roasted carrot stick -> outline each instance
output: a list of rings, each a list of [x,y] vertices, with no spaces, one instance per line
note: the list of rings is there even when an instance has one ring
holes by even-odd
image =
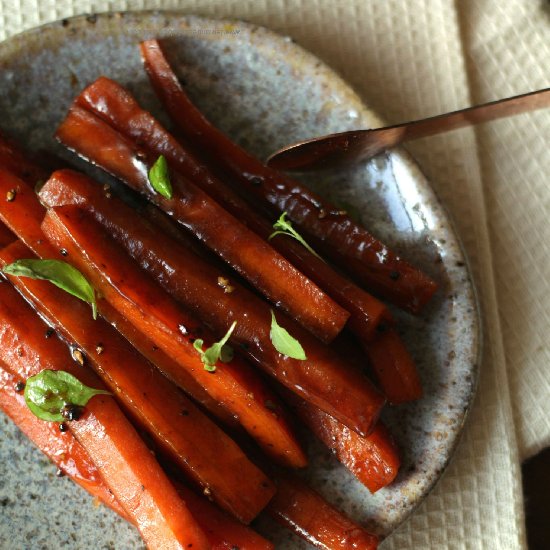
[[[314,546],[326,550],[375,550],[378,545],[378,539],[376,535],[371,534],[342,514],[328,503],[317,493],[296,477],[278,476],[278,488],[276,496],[269,505],[266,512],[278,522],[291,530]]]
[[[186,549],[190,543],[192,547],[206,550],[210,547],[205,537],[176,491],[154,458],[111,396],[99,395],[92,398],[85,407],[84,413],[79,420],[68,422],[68,428],[89,455],[103,479],[130,519],[138,528],[147,545],[151,548],[162,549]],[[78,366],[71,358],[66,347],[57,339],[44,337],[48,328],[10,284],[0,284],[0,358],[13,374],[25,380],[43,369],[66,370],[90,387],[102,388],[101,381],[85,366]]]
[[[319,409],[310,405],[295,395],[285,392],[286,399],[291,405],[293,410],[314,435],[333,451],[336,458],[349,470],[373,493],[391,483],[397,475],[400,464],[400,460],[396,446],[390,434],[380,421],[368,437],[362,437]]]
[[[422,387],[417,369],[412,358],[395,329],[389,328],[380,332],[377,338],[363,346],[366,351],[371,366],[388,401],[392,404],[398,404],[422,398]]]
[[[69,431],[61,432],[57,424],[42,421],[31,412],[24,400],[23,391],[16,391],[17,384],[24,385],[24,380],[10,373],[8,367],[0,360],[0,408],[35,445],[47,456],[63,475],[68,475],[73,481],[86,490],[94,497],[99,499],[106,505],[126,519],[126,514],[102,480],[95,466],[86,452]]]
[[[98,186],[85,176],[69,170],[63,170],[53,174],[40,193],[41,200],[47,205],[82,204],[134,258],[188,308],[193,311],[221,337],[234,320],[238,322],[231,338],[249,358],[290,389],[298,393],[362,435],[367,435],[374,425],[384,401],[368,380],[338,357],[333,351],[319,343],[300,327],[279,313],[278,320],[304,347],[307,357],[305,361],[291,359],[278,353],[270,341],[271,314],[268,305],[234,281],[230,281],[231,293],[219,286],[217,271],[164,234],[160,239],[158,232],[113,198],[105,199]]]
[[[132,349],[128,342],[101,319],[93,321],[87,305],[44,281],[22,278],[12,278],[13,283],[26,299],[69,341],[75,344],[91,364],[131,417],[152,436],[160,450],[170,456],[191,481],[211,494],[214,501],[243,522],[248,522],[258,515],[271,496],[264,486],[269,483],[266,477],[246,456],[233,441],[156,369]],[[5,265],[33,255],[18,241],[0,252],[0,265]]]
[[[217,401],[221,402],[239,418],[243,426],[269,453],[283,463],[295,467],[303,467],[306,463],[306,458],[286,420],[280,416],[283,412],[275,395],[242,359],[235,356],[229,363],[217,362],[215,373],[206,372],[199,354],[192,344],[199,335],[207,347],[214,343],[212,337],[145,273],[140,270],[138,265],[92,220],[84,216],[83,212],[73,207],[63,207],[48,211],[42,226],[47,237],[56,244],[65,248],[71,256],[71,262],[86,275],[106,300],[158,346],[174,358],[178,367],[187,369]],[[271,487],[267,484],[266,493],[270,493]]]
[[[212,546],[212,550],[232,550],[237,548],[241,550],[273,550],[274,545],[262,537],[249,527],[239,523],[213,505],[206,499],[197,495],[183,484],[176,481],[174,483],[178,492],[191,510]]]
[[[173,196],[170,200],[153,190],[148,178],[148,172],[156,159],[93,114],[74,105],[56,133],[58,139],[68,147],[117,177],[132,188],[144,195],[192,232],[208,247],[214,251],[271,301],[286,310],[305,327],[324,341],[329,342],[341,331],[350,315],[267,243],[228,212],[191,181],[174,172],[170,174]]]
[[[208,122],[189,99],[167,61],[158,42],[154,39],[141,43],[141,52],[145,67],[154,89],[180,131],[186,138],[212,154],[223,168],[235,178],[247,194],[269,205],[273,212],[287,212],[290,219],[312,240],[311,244],[318,248],[367,288],[398,305],[415,313],[419,312],[437,289],[436,283],[426,275],[392,252],[364,228],[353,221],[347,214],[283,173],[266,166],[232,141]]]
[[[35,445],[55,464],[60,471],[116,512],[125,519],[129,519],[126,514],[102,480],[97,469],[84,449],[70,431],[61,432],[57,424],[43,421],[34,416],[26,405],[22,392],[15,389],[20,380],[9,372],[0,360],[0,408]],[[180,482],[174,481],[177,492],[183,499],[212,546],[212,550],[224,550],[237,547],[243,550],[272,550],[273,545],[248,527],[237,522],[203,497],[198,496]]]
[[[6,226],[0,223],[0,247],[3,247],[16,240],[17,238]]]
[[[267,240],[273,232],[272,224],[251,207],[227,185],[211,173],[208,167],[185,148],[148,112],[142,109],[130,93],[117,83],[105,77],[100,77],[80,94],[76,100],[77,105],[94,113],[124,135],[137,142],[151,154],[158,155],[163,154],[174,169],[178,170],[183,176],[192,180],[216,201],[258,235]],[[360,338],[367,340],[372,338],[376,327],[382,319],[389,320],[390,315],[385,305],[344,277],[294,239],[279,237],[270,241],[272,246],[351,314],[348,324]]]
[[[50,256],[55,253],[44,237],[40,225],[44,216],[45,212],[32,188],[22,180],[9,171],[0,168],[0,196],[12,189],[17,189],[15,200],[0,204],[0,219],[36,254],[41,257]],[[233,416],[209,396],[201,386],[185,371],[166,367],[167,362],[173,362],[167,355],[156,347],[143,335],[137,336],[135,329],[123,318],[104,302],[102,315],[148,359],[163,372],[170,372],[174,375],[171,379],[189,395],[227,425],[233,427],[236,425]],[[5,245],[14,240],[7,233]],[[0,227],[3,232],[7,231],[7,227],[0,223]]]

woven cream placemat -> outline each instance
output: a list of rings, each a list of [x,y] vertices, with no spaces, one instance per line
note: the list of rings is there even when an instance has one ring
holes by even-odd
[[[485,352],[478,395],[455,459],[439,484],[411,518],[382,545],[386,550],[439,548],[491,550],[525,548],[525,541],[519,461],[550,444],[550,348],[547,337],[550,326],[550,243],[550,189],[547,182],[550,171],[550,112],[540,112],[420,141],[409,145],[455,220],[468,253],[479,290],[485,324]],[[249,20],[290,36],[341,73],[385,119],[392,123],[430,115],[550,85],[550,4],[541,0],[408,0],[136,0],[0,0],[0,40],[40,23],[84,12],[149,8],[182,9],[189,13]]]

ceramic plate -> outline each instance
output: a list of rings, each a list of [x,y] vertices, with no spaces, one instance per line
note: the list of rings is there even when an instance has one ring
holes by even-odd
[[[176,13],[143,13],[79,17],[54,23],[20,35],[0,44],[0,125],[32,149],[46,148],[73,160],[51,137],[75,95],[98,76],[106,75],[129,87],[143,104],[164,120],[141,66],[136,43],[147,37],[162,37],[178,75],[185,81],[190,94],[207,116],[241,144],[262,157],[289,142],[336,131],[377,126],[382,123],[335,73],[288,38],[245,23],[210,20]],[[403,465],[396,483],[372,495],[332,458],[331,453],[312,440],[308,443],[312,466],[304,475],[331,502],[374,531],[387,536],[424,498],[442,473],[456,445],[476,386],[479,338],[477,307],[464,256],[450,221],[415,162],[402,150],[395,150],[345,172],[309,175],[309,181],[319,192],[356,214],[371,231],[438,280],[442,289],[420,318],[396,312],[405,339],[418,364],[426,394],[420,402],[384,411],[384,418],[395,436],[402,452]],[[4,417],[0,417],[0,547],[4,549],[71,547],[134,549],[142,546],[135,531],[66,480],[55,478],[54,468]],[[306,544],[284,531],[261,521],[257,527],[276,543],[277,548],[307,548]]]

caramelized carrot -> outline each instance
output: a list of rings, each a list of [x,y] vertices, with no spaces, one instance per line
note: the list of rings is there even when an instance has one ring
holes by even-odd
[[[6,226],[0,223],[0,247],[3,247],[16,240],[17,238]]]
[[[130,519],[138,528],[147,545],[151,548],[164,549],[186,549],[190,543],[195,548],[206,550],[210,547],[205,537],[171,483],[112,397],[98,394],[89,401],[81,418],[67,423],[71,432],[89,455],[101,476]],[[0,284],[0,358],[15,376],[26,379],[44,369],[63,370],[67,371],[90,387],[102,388],[101,381],[85,366],[78,366],[71,358],[66,347],[56,338],[45,339],[47,326],[9,284]]]
[[[53,174],[40,193],[41,200],[47,205],[79,204],[85,207],[127,251],[172,294],[221,336],[233,322],[238,321],[231,338],[249,358],[286,386],[362,435],[367,435],[374,425],[384,401],[367,379],[340,359],[333,351],[319,343],[300,327],[279,313],[277,320],[305,347],[307,357],[305,361],[291,359],[278,353],[270,341],[271,314],[268,305],[234,281],[228,281],[233,291],[227,292],[218,284],[218,273],[201,259],[165,235],[160,238],[158,232],[117,200],[104,198],[99,187],[88,178],[73,171],[63,170]]]
[[[63,474],[68,476],[76,483],[124,518],[126,514],[102,480],[95,466],[84,449],[69,431],[61,432],[57,424],[42,421],[34,415],[26,405],[23,395],[23,390],[16,391],[17,384],[24,384],[24,380],[10,373],[8,367],[0,360],[0,408],[35,445],[42,451]]]
[[[386,397],[391,404],[398,404],[422,398],[422,388],[418,372],[411,356],[397,333],[394,329],[388,328],[387,330],[380,332],[377,338],[364,346],[372,368]]]
[[[47,237],[58,246],[65,248],[69,252],[71,262],[83,272],[106,300],[158,346],[173,357],[178,368],[184,368],[218,401],[237,416],[245,429],[273,456],[283,463],[295,467],[303,467],[306,463],[305,455],[285,419],[281,417],[279,401],[244,361],[235,356],[229,363],[216,362],[216,373],[207,372],[199,354],[192,342],[200,336],[207,348],[214,343],[212,337],[145,273],[140,270],[138,265],[92,220],[83,215],[83,211],[69,206],[48,211],[42,226]],[[267,482],[264,488],[267,499],[272,495],[271,485]]]
[[[122,517],[128,519],[126,514],[102,480],[97,469],[84,449],[70,431],[61,432],[57,424],[43,421],[34,416],[26,404],[22,393],[14,389],[20,380],[9,372],[0,360],[0,408],[35,445],[56,465],[58,469],[90,493],[91,496],[99,499]],[[273,545],[248,527],[237,522],[203,497],[198,496],[179,482],[174,482],[177,491],[188,507],[214,550],[227,550],[237,547],[243,550],[273,550]]]
[[[16,189],[17,193],[14,201],[4,203],[0,203],[0,219],[36,254],[41,257],[50,256],[55,253],[45,239],[40,226],[45,212],[32,188],[22,180],[9,171],[0,168],[0,196],[12,189]],[[169,372],[173,374],[172,381],[178,385],[189,395],[227,425],[234,428],[235,424],[234,417],[208,395],[206,391],[186,372],[166,365],[173,361],[153,344],[143,335],[138,335],[131,325],[104,302],[102,315],[149,360],[165,373]],[[10,238],[6,232],[4,245],[12,242],[16,237]],[[6,226],[0,223],[0,230],[4,232],[8,231]]]
[[[76,102],[79,106],[92,112],[127,137],[141,144],[150,154],[158,155],[163,154],[174,169],[193,181],[234,216],[266,241],[273,232],[272,224],[244,201],[228,186],[210,172],[209,168],[185,148],[148,112],[142,109],[130,93],[117,83],[105,77],[101,77],[79,94]],[[386,307],[378,300],[351,282],[295,240],[287,237],[279,237],[270,241],[271,245],[345,309],[351,313],[348,325],[362,339],[369,340],[373,337],[374,331],[382,319],[388,321],[391,317]]]
[[[396,446],[390,434],[380,421],[368,437],[362,437],[319,409],[313,407],[298,397],[288,393],[286,401],[291,403],[293,410],[314,435],[333,451],[336,458],[349,470],[373,493],[390,484],[396,478],[400,465],[400,460]]]
[[[257,516],[269,498],[264,486],[268,481],[264,474],[251,462],[233,441],[156,369],[132,349],[128,342],[101,319],[94,321],[86,304],[44,281],[22,278],[12,278],[14,285],[55,328],[69,341],[75,344],[98,373],[110,390],[115,394],[128,414],[153,437],[159,449],[171,457],[190,480],[211,493],[213,500],[242,521],[248,522]],[[0,266],[33,256],[24,245],[18,241],[0,252]]]
[[[167,61],[158,42],[154,39],[141,43],[141,52],[145,67],[155,91],[184,137],[210,153],[225,171],[238,181],[244,193],[261,201],[275,213],[286,211],[289,217],[311,242],[316,247],[339,265],[368,289],[379,294],[399,306],[417,314],[438,288],[433,280],[391,251],[364,228],[356,223],[344,212],[320,197],[301,184],[282,173],[267,166],[237,145],[207,121],[189,99]]]
[[[267,513],[279,523],[288,528],[317,548],[325,550],[375,550],[378,545],[378,539],[376,535],[371,534],[342,514],[328,503],[317,493],[300,480],[293,477],[279,476],[277,493],[267,509]]]
[[[274,545],[262,537],[249,527],[237,522],[214,506],[206,499],[197,495],[181,483],[175,482],[176,489],[193,513],[212,546],[212,550],[274,550]]]
[[[81,155],[117,177],[167,212],[188,229],[209,248],[214,251],[271,301],[286,310],[306,328],[321,339],[328,342],[340,332],[350,315],[267,243],[228,212],[191,181],[173,172],[169,175],[174,195],[169,199],[154,191],[148,179],[148,170],[155,162],[156,156],[149,154],[93,114],[75,105],[55,134],[61,142]]]

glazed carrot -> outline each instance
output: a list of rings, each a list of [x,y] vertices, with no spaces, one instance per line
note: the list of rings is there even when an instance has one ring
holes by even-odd
[[[140,148],[93,114],[74,105],[65,120],[58,129],[56,135],[59,140],[82,156],[119,178],[130,187],[144,195],[188,229],[209,248],[214,251],[271,301],[287,311],[305,327],[325,342],[329,342],[341,331],[350,315],[262,239],[228,212],[191,181],[174,172],[169,174],[174,196],[169,200],[153,190],[148,178],[148,170],[155,163],[157,157]]]
[[[377,338],[364,346],[372,368],[386,397],[391,404],[398,404],[422,398],[422,388],[418,372],[411,356],[397,333],[394,329],[389,328],[379,333]]]
[[[375,550],[378,546],[378,537],[368,532],[345,516],[329,504],[317,493],[300,480],[294,477],[278,476],[278,489],[276,495],[267,508],[266,512],[279,523],[288,528],[317,548],[325,550]]]
[[[35,445],[55,464],[60,471],[89,492],[91,496],[99,499],[123,518],[129,520],[126,514],[102,480],[97,469],[84,449],[70,431],[61,432],[57,424],[43,421],[34,416],[25,403],[22,391],[18,392],[15,388],[20,379],[9,372],[5,365],[0,360],[0,408]],[[237,522],[203,497],[198,496],[180,482],[174,481],[177,492],[185,502],[214,550],[224,550],[237,547],[243,550],[272,550],[273,545],[248,527]]]
[[[174,169],[193,181],[229,212],[266,241],[274,231],[272,225],[228,186],[210,172],[209,168],[185,148],[148,112],[142,109],[130,93],[117,83],[105,77],[101,77],[83,91],[75,101],[79,106],[92,112],[127,137],[137,142],[151,154],[158,155],[163,154]],[[271,245],[345,309],[350,312],[349,327],[362,339],[369,340],[373,337],[374,331],[382,319],[389,321],[391,317],[385,305],[347,279],[295,240],[287,237],[279,237],[270,241]]]
[[[141,52],[145,67],[155,91],[184,137],[211,154],[226,173],[231,174],[248,196],[258,199],[274,213],[287,212],[289,217],[317,249],[333,260],[368,289],[379,294],[397,305],[415,313],[420,311],[438,288],[433,280],[391,251],[364,228],[356,223],[344,212],[320,197],[303,185],[282,173],[267,166],[237,145],[207,121],[189,99],[167,61],[158,42],[154,39],[141,43]]]
[[[284,417],[277,398],[245,362],[236,356],[228,363],[217,362],[215,373],[207,372],[199,354],[192,342],[200,336],[206,348],[214,343],[213,338],[143,271],[94,221],[84,216],[81,210],[68,206],[48,211],[42,226],[47,237],[53,242],[69,251],[72,263],[85,274],[106,300],[158,346],[173,357],[178,368],[184,368],[218,401],[239,418],[243,426],[266,450],[269,454],[283,463],[293,467],[303,467],[306,463],[305,455]],[[266,483],[265,492],[268,499],[271,494],[271,486]]]
[[[101,316],[117,330],[142,355],[163,373],[168,374],[171,380],[205,410],[226,426],[234,430],[238,430],[240,425],[233,415],[225,408],[211,397],[201,385],[185,370],[179,368],[173,358],[155,345],[147,336],[140,332],[123,316],[109,304],[105,300],[101,300],[99,306]]]
[[[47,456],[63,475],[69,476],[72,480],[121,516],[126,519],[126,514],[102,480],[95,466],[86,452],[69,431],[61,432],[57,424],[42,421],[35,416],[26,405],[23,395],[23,391],[16,391],[16,384],[25,382],[17,376],[10,373],[8,367],[0,360],[0,408],[33,443]]]
[[[47,205],[82,204],[132,256],[172,294],[221,336],[233,322],[238,321],[231,338],[250,359],[283,384],[359,433],[366,435],[373,427],[384,401],[367,379],[341,359],[331,349],[322,345],[292,321],[279,313],[277,319],[304,347],[307,357],[305,361],[291,359],[278,353],[272,345],[270,338],[271,313],[267,304],[234,281],[228,281],[233,291],[227,292],[227,285],[219,286],[218,273],[197,256],[145,223],[138,215],[113,198],[107,199],[90,179],[73,171],[63,170],[53,174],[40,193],[41,200]]]
[[[9,244],[17,239],[17,237],[4,225],[0,223],[0,247],[3,247]]]
[[[195,548],[206,550],[210,547],[205,537],[176,491],[152,455],[111,396],[97,395],[88,402],[81,419],[67,423],[71,432],[89,455],[101,476],[130,519],[138,528],[147,545],[156,549],[186,549],[190,543]],[[100,380],[85,366],[79,366],[71,358],[66,347],[56,338],[44,338],[48,328],[10,284],[0,284],[0,358],[13,374],[25,380],[44,369],[61,370],[67,371],[92,388],[103,388]]]
[[[155,368],[131,348],[126,340],[101,319],[93,320],[88,306],[47,282],[25,278],[12,278],[13,283],[25,298],[69,341],[75,344],[113,393],[127,412],[153,439],[161,451],[171,457],[185,475],[202,489],[208,490],[215,502],[242,521],[248,522],[258,515],[268,501],[264,485],[269,482],[264,474],[252,463],[235,443]],[[20,259],[32,257],[32,253],[19,241],[0,251],[0,265],[6,265]]]
[[[334,452],[335,457],[349,470],[373,493],[390,484],[396,478],[400,465],[400,460],[396,446],[390,434],[380,421],[368,437],[362,437],[319,409],[313,407],[298,397],[286,392],[287,402],[291,403],[294,412],[319,440]]]
[[[196,494],[184,485],[176,481],[174,483],[177,490],[190,509],[212,546],[212,550],[274,550],[274,545],[262,537],[249,527],[239,523],[210,503],[207,499]]]
[[[40,226],[45,212],[32,188],[12,173],[0,167],[0,196],[14,187],[17,191],[15,200],[0,204],[0,219],[36,254],[41,257],[48,256],[55,254],[50,245],[45,239]],[[231,427],[236,427],[234,417],[210,397],[200,385],[186,371],[165,366],[172,360],[152,343],[144,335],[138,334],[129,323],[104,302],[102,315],[149,360],[165,373],[170,372],[174,375],[171,379],[189,395],[227,425]],[[13,235],[11,239],[6,232],[4,246],[16,239]],[[4,225],[0,224],[2,235],[8,230]]]

